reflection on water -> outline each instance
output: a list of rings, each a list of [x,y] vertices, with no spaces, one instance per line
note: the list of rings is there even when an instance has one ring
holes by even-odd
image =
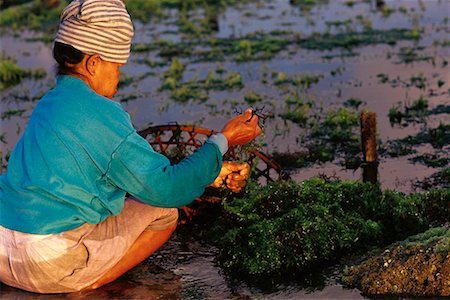
[[[337,282],[337,275],[336,271],[339,267],[333,268],[326,272],[326,279],[322,278],[313,278],[308,280],[310,287],[312,282],[315,288],[307,290],[300,285],[290,284],[291,285],[269,284],[262,286],[249,286],[242,282],[233,280],[226,277],[216,265],[214,258],[217,253],[217,249],[209,245],[198,242],[182,234],[175,234],[166,245],[161,248],[158,253],[149,259],[152,263],[163,266],[167,270],[171,270],[175,274],[181,276],[181,299],[284,299],[365,299],[357,289],[346,289]]]

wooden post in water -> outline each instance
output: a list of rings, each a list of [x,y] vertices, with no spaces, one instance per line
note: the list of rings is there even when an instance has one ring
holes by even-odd
[[[362,147],[364,158],[364,162],[362,166],[363,170],[363,182],[370,182],[376,184],[378,181],[378,166],[377,153],[376,134],[377,130],[376,123],[376,113],[364,111],[361,114],[361,137]]]

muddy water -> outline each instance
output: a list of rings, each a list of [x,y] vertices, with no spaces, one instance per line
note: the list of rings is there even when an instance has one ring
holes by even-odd
[[[185,103],[174,102],[167,93],[159,91],[167,66],[152,68],[139,62],[144,58],[161,61],[156,52],[144,53],[133,53],[128,64],[121,71],[128,76],[147,75],[120,90],[116,97],[116,102],[132,94],[136,99],[121,103],[131,116],[136,127],[141,129],[150,124],[163,124],[175,121],[219,129],[232,114],[235,106],[247,107],[243,96],[252,90],[265,97],[257,106],[268,106],[276,117],[267,121],[266,125],[263,151],[296,151],[302,146],[296,141],[303,129],[276,116],[285,111],[285,100],[288,92],[273,85],[262,83],[263,72],[285,72],[288,76],[303,73],[324,75],[319,83],[301,93],[327,108],[341,106],[347,98],[356,97],[364,101],[362,107],[377,113],[379,137],[384,142],[419,132],[423,126],[415,123],[405,127],[391,127],[387,110],[398,103],[408,104],[422,96],[428,98],[431,109],[441,104],[450,106],[450,71],[445,62],[450,60],[448,13],[450,2],[435,0],[422,1],[410,0],[386,1],[386,5],[394,11],[387,16],[375,8],[374,1],[358,1],[351,7],[344,1],[324,1],[307,12],[299,6],[291,6],[288,1],[258,1],[224,9],[219,15],[219,30],[213,35],[219,38],[239,37],[256,31],[291,30],[307,36],[314,32],[327,32],[327,21],[343,21],[361,16],[370,21],[374,29],[411,28],[416,26],[423,31],[420,41],[401,41],[394,45],[379,44],[352,49],[358,56],[324,59],[325,55],[338,55],[342,50],[313,51],[291,46],[269,60],[238,63],[229,58],[219,62],[196,62],[188,58],[181,59],[187,65],[184,80],[205,78],[209,71],[215,71],[219,66],[228,72],[240,72],[245,88],[222,91],[210,91],[206,104],[193,101]],[[76,295],[70,297],[106,299],[110,297],[179,299],[222,299],[226,298],[277,299],[319,298],[326,299],[363,299],[359,292],[342,288],[331,270],[321,287],[311,292],[303,286],[295,284],[264,289],[230,281],[213,262],[217,250],[177,234],[159,253],[140,266],[137,271],[94,294]],[[0,149],[5,152],[13,148],[23,131],[37,99],[54,84],[51,44],[26,40],[40,35],[37,33],[23,31],[16,35],[5,33],[0,36],[1,51],[17,60],[18,65],[23,68],[46,68],[48,75],[42,80],[26,79],[19,85],[0,92],[1,114],[13,110],[26,110],[20,115],[0,119],[0,134],[5,134],[5,143],[0,143]],[[380,166],[380,180],[383,187],[407,192],[411,191],[411,184],[435,173],[436,169],[413,163],[405,156],[398,158],[382,158]],[[148,43],[157,38],[179,41],[185,38],[176,32],[176,12],[172,12],[168,18],[158,23],[142,24],[136,22],[135,43]],[[320,174],[331,175],[346,179],[361,179],[360,171],[343,170],[336,161],[299,170],[292,175],[298,181]],[[381,73],[407,81],[411,76],[424,75],[427,79],[426,89],[400,85],[396,87],[380,82],[376,76]],[[425,46],[418,54],[433,57],[435,62],[427,61],[401,63],[398,54],[401,47]],[[0,299],[50,298],[26,293],[2,285]],[[428,123],[430,127],[450,123],[450,115],[440,114],[429,117]],[[418,147],[419,153],[432,153],[436,150],[426,146]],[[331,26],[330,32],[339,32],[340,28]],[[332,77],[331,70],[342,70]],[[439,87],[437,81],[441,80],[445,83]],[[54,298],[65,298],[61,294]]]

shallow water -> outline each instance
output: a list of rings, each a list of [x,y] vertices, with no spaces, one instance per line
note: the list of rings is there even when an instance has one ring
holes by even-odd
[[[212,246],[196,241],[191,238],[176,233],[162,248],[150,258],[113,283],[94,291],[70,294],[43,295],[26,292],[4,285],[0,286],[0,299],[4,300],[21,299],[31,300],[38,299],[132,299],[226,299],[275,299],[279,300],[296,299],[346,299],[350,300],[369,299],[361,295],[357,289],[345,289],[336,281],[338,267],[330,269],[328,277],[325,281],[316,284],[315,288],[306,289],[302,286],[293,284],[259,287],[249,286],[244,283],[227,278],[215,264],[215,256],[218,250]]]
[[[262,84],[262,73],[265,68],[269,73],[282,71],[288,75],[303,74],[322,74],[323,78],[309,89],[301,92],[302,96],[313,98],[325,108],[340,106],[347,98],[356,97],[364,101],[362,107],[377,113],[379,137],[383,142],[420,132],[422,124],[411,124],[405,127],[391,127],[387,111],[397,103],[408,104],[422,96],[428,98],[430,109],[440,104],[450,105],[450,74],[448,66],[443,63],[450,60],[448,13],[450,3],[444,0],[417,1],[413,0],[386,1],[386,5],[395,11],[385,18],[371,1],[356,1],[353,7],[346,6],[345,1],[325,1],[320,5],[314,6],[309,13],[285,0],[244,3],[222,10],[218,15],[219,30],[211,35],[220,38],[238,37],[257,31],[292,30],[303,36],[327,30],[326,21],[354,19],[359,15],[370,21],[374,29],[411,28],[416,25],[424,30],[420,41],[400,41],[394,46],[381,44],[353,48],[358,56],[327,59],[322,57],[342,53],[339,49],[323,51],[307,50],[292,44],[269,60],[238,63],[228,58],[221,62],[196,62],[188,57],[181,60],[187,65],[184,82],[196,77],[201,79],[220,66],[227,72],[240,72],[245,88],[210,92],[206,103],[194,101],[179,103],[171,100],[169,93],[159,91],[167,65],[153,68],[138,62],[145,58],[160,61],[156,51],[145,53],[132,53],[129,63],[121,71],[130,76],[147,75],[120,90],[116,96],[116,102],[131,94],[138,98],[122,104],[132,117],[133,124],[140,129],[152,124],[163,124],[174,121],[218,129],[232,116],[235,106],[246,107],[244,95],[253,90],[265,98],[255,106],[267,106],[276,117],[266,122],[263,152],[270,153],[274,151],[298,151],[302,146],[295,140],[304,133],[296,124],[277,117],[286,110],[285,100],[288,93],[292,93],[294,88],[282,89],[272,84]],[[153,275],[140,281],[134,278],[116,283],[95,295],[99,298],[121,295],[138,298],[144,295],[166,299],[222,299],[226,298],[245,299],[364,299],[357,290],[344,289],[336,280],[336,276],[330,276],[322,289],[310,292],[297,285],[281,286],[269,292],[230,281],[213,262],[217,249],[176,236],[144,265],[162,267],[161,278]],[[17,60],[18,65],[23,68],[46,68],[48,76],[40,80],[26,79],[19,85],[0,92],[1,113],[16,109],[25,109],[23,115],[0,119],[0,134],[5,133],[6,144],[0,143],[0,150],[5,153],[16,144],[39,97],[54,84],[51,45],[42,42],[25,40],[40,34],[26,31],[17,34],[5,33],[0,36],[1,51]],[[398,158],[381,158],[379,172],[382,187],[410,193],[412,184],[435,173],[438,169],[411,163],[409,155]],[[159,23],[142,24],[136,22],[135,43],[148,43],[157,38],[179,41],[184,40],[184,36],[175,32],[176,12],[171,12],[169,17]],[[361,179],[361,171],[345,170],[336,161],[297,170],[291,176],[298,181],[320,174],[348,179]],[[388,74],[390,78],[398,77],[407,82],[411,76],[422,75],[428,79],[426,89],[404,86],[394,87],[386,83],[380,83],[376,75],[381,73]],[[418,54],[434,57],[435,64],[429,61],[400,63],[398,55],[400,47],[425,46]],[[18,299],[39,297],[2,286],[0,299]],[[427,126],[436,127],[439,123],[450,124],[449,114],[430,115]],[[424,145],[418,148],[419,153],[448,153],[449,147],[440,150]],[[331,71],[341,69],[339,74],[332,76]],[[440,88],[437,84],[439,79],[445,82]],[[331,32],[339,32],[339,28],[331,27]],[[398,11],[402,6],[406,13]],[[89,295],[78,295],[81,299]]]
[[[378,44],[352,49],[358,56],[323,59],[325,55],[339,54],[342,50],[311,51],[292,45],[269,60],[237,63],[227,58],[221,62],[196,62],[187,58],[180,59],[187,65],[183,81],[195,78],[201,79],[220,66],[227,72],[240,72],[245,88],[221,91],[209,91],[207,103],[192,100],[186,103],[175,103],[167,92],[159,90],[167,66],[150,68],[138,61],[147,58],[160,62],[157,52],[141,53],[132,53],[129,63],[122,68],[122,72],[129,76],[147,75],[120,90],[116,97],[116,102],[132,94],[137,99],[121,103],[129,113],[136,127],[141,129],[150,124],[164,124],[169,122],[190,123],[218,130],[232,114],[236,106],[243,108],[248,107],[243,98],[251,90],[263,96],[263,101],[254,105],[258,107],[264,106],[276,117],[266,121],[263,152],[270,153],[277,151],[295,151],[302,146],[295,141],[304,131],[295,124],[281,119],[278,115],[286,110],[285,100],[287,95],[296,91],[294,87],[280,88],[270,83],[266,84],[261,81],[263,72],[283,72],[287,75],[304,74],[318,74],[324,76],[318,83],[300,94],[321,104],[325,109],[338,106],[351,97],[359,98],[364,101],[361,108],[377,113],[379,138],[384,142],[419,132],[421,125],[410,125],[406,127],[391,127],[387,113],[389,109],[398,103],[406,105],[423,96],[427,98],[431,109],[440,104],[449,105],[450,74],[447,66],[442,66],[450,57],[448,42],[448,1],[414,1],[406,0],[385,2],[394,11],[388,16],[383,16],[371,1],[356,1],[352,7],[347,6],[345,1],[324,1],[307,12],[284,1],[245,3],[224,9],[218,16],[219,29],[213,36],[221,38],[237,37],[257,31],[292,30],[302,36],[307,36],[314,32],[339,32],[343,28],[338,26],[327,26],[326,22],[352,20],[351,27],[361,29],[355,17],[360,16],[376,29],[409,28],[417,26],[423,30],[422,38],[418,41],[400,41],[395,45]],[[6,55],[16,58],[20,67],[29,68],[45,68],[49,75],[41,80],[26,79],[19,85],[1,92],[3,113],[17,108],[27,110],[21,115],[1,119],[1,131],[5,134],[6,144],[1,145],[3,152],[12,149],[26,126],[27,120],[37,100],[54,82],[51,45],[26,39],[40,35],[32,32],[23,32],[15,35],[4,33],[0,39],[2,50]],[[380,182],[384,188],[393,188],[407,192],[411,190],[411,183],[431,175],[436,169],[414,164],[406,158],[398,159],[382,158],[380,170]],[[160,23],[141,24],[136,22],[135,43],[148,43],[155,39],[186,40],[184,36],[176,32],[176,13],[172,12]],[[332,173],[345,178],[360,178],[359,172],[344,170],[335,162],[300,170],[303,175],[293,174],[295,180],[301,180],[320,173]],[[428,81],[425,89],[407,86],[392,87],[387,83],[380,83],[377,76],[382,73],[408,81],[411,76],[424,75]],[[418,54],[433,57],[435,62],[426,61],[399,63],[398,53],[402,47],[425,46]],[[440,114],[429,117],[428,124],[450,123],[450,115]],[[445,83],[438,88],[437,80],[441,80]],[[194,17],[202,14],[200,10],[193,13]],[[338,69],[339,73],[332,76],[331,71]],[[435,42],[447,42],[446,46]],[[406,183],[398,185],[399,180]]]

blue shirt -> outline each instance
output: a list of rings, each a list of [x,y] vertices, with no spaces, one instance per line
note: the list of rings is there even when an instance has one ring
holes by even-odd
[[[35,107],[26,130],[11,154],[6,173],[0,176],[0,225],[21,232],[40,234],[57,233],[78,227],[85,223],[97,224],[109,216],[116,215],[122,210],[125,196],[127,192],[145,203],[160,207],[177,207],[188,204],[204,192],[204,188],[213,182],[221,170],[222,158],[221,147],[214,142],[208,141],[191,155],[173,166],[166,157],[154,151],[145,139],[138,135],[131,123],[129,115],[122,109],[121,105],[97,94],[84,81],[71,76],[62,76],[58,78],[56,87],[48,92]],[[219,136],[218,140],[226,139]]]

